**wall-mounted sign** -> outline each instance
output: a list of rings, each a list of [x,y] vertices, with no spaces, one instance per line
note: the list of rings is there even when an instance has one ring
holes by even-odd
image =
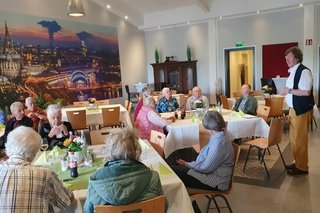
[[[239,42],[235,42],[236,47],[243,47],[244,46],[244,42],[242,41],[237,41]]]
[[[307,46],[313,45],[312,44],[312,39],[306,39],[305,44]]]

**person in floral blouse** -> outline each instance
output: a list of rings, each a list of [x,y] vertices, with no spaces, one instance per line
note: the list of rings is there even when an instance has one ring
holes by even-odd
[[[162,91],[163,97],[159,100],[156,108],[159,113],[168,112],[172,112],[179,108],[179,105],[175,97],[172,97],[171,91],[170,88],[166,87],[162,89]]]

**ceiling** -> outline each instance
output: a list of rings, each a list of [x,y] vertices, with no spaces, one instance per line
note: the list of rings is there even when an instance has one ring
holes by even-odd
[[[308,4],[320,2],[320,0],[242,0],[90,0],[120,17],[124,19],[127,15],[127,21],[138,27],[140,30],[146,30],[160,27],[173,26],[194,22],[199,22],[215,18],[256,13],[257,9],[261,13],[279,9],[286,9],[299,7],[300,3]],[[107,4],[111,7],[107,9]]]

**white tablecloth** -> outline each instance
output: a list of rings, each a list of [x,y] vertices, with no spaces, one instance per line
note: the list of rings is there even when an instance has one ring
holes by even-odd
[[[148,167],[152,166],[153,170],[159,171],[159,162],[164,166],[171,171],[171,173],[162,175],[160,172],[160,179],[164,194],[169,204],[167,213],[175,213],[179,212],[188,213],[193,213],[193,209],[192,207],[190,198],[184,185],[177,175],[173,172],[169,166],[151,146],[148,143],[142,150],[141,161]],[[82,207],[86,198],[86,190],[77,190],[73,191],[76,199],[72,206],[69,208],[68,212],[73,212],[82,213]],[[94,149],[94,153],[101,153],[102,145],[97,145],[95,146],[90,146],[89,149]]]
[[[286,82],[288,78],[286,77],[282,77],[278,78],[272,78],[273,82],[274,81],[277,91],[278,95],[280,91],[280,90],[286,86]]]
[[[99,109],[90,110],[86,110],[87,120],[87,125],[90,125],[103,124],[102,112],[101,108],[120,107],[120,118],[121,122],[125,123],[127,127],[133,127],[132,124],[130,117],[127,110],[120,104],[110,104],[112,105],[107,105],[99,106]],[[64,121],[68,121],[68,118],[66,114],[66,111],[83,110],[87,108],[85,107],[74,107],[70,108],[63,108],[62,111],[62,120]]]

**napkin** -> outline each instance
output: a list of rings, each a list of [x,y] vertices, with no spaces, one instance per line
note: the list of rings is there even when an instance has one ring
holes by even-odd
[[[161,163],[159,161],[159,174],[162,175],[168,175],[173,173],[165,166]]]
[[[34,164],[39,165],[43,165],[47,163],[47,153],[45,152],[43,152],[34,163]]]
[[[233,117],[238,118],[242,118],[245,114],[243,111],[239,110],[239,112],[233,112]]]

